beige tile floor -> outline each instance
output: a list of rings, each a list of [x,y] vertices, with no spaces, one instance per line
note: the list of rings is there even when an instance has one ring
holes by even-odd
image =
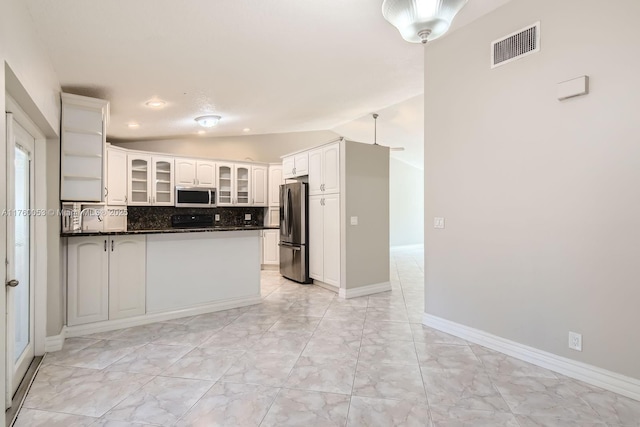
[[[17,419],[16,426],[175,426],[472,426],[640,426],[640,403],[562,376],[420,325],[423,308],[423,257],[421,249],[392,252],[393,291],[345,301],[320,287],[299,285],[282,278],[275,272],[262,273],[263,304],[259,305],[67,340],[62,351],[47,355]]]

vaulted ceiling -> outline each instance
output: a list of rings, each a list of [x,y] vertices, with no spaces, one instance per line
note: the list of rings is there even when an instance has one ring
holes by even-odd
[[[207,130],[206,136],[258,134],[331,129],[421,94],[423,90],[423,46],[406,43],[394,28],[383,19],[379,0],[25,0],[65,91],[108,99],[111,103],[111,119],[108,130],[109,140],[152,139],[195,135],[200,129],[193,118],[207,113],[223,116],[218,126]],[[470,0],[454,23],[460,27],[509,0]],[[144,103],[156,97],[167,102],[163,109],[150,109]],[[127,126],[132,122],[140,124],[136,129]]]

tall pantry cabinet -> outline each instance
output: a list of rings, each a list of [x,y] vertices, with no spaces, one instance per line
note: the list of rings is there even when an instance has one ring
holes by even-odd
[[[342,138],[305,152],[308,156],[308,186],[309,190],[308,227],[309,276],[319,285],[336,291],[344,298],[366,295],[391,289],[389,273],[389,148],[383,146],[353,142]],[[283,158],[291,158],[293,154]]]
[[[334,143],[309,151],[309,173],[308,177],[309,199],[309,274],[311,278],[336,287],[340,287],[340,154],[340,143]]]

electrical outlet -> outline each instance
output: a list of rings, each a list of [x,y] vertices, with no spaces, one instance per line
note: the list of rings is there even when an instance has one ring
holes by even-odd
[[[572,332],[570,330],[569,335],[569,348],[578,351],[582,351],[582,335],[578,333]]]
[[[439,217],[434,217],[434,228],[439,229],[444,229],[445,227],[445,218]]]
[[[358,225],[358,218],[357,216],[353,216],[351,217],[350,218],[350,224],[353,226]]]
[[[251,219],[251,214],[248,214],[248,213],[244,215],[245,222],[246,221],[250,221]]]
[[[220,216],[219,214],[215,214],[215,218],[214,216],[215,221],[220,221]]]

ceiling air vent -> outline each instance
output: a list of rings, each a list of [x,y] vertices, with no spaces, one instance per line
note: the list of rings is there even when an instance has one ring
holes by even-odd
[[[534,24],[491,43],[491,69],[522,58],[528,55],[538,52],[540,49],[540,21]]]

